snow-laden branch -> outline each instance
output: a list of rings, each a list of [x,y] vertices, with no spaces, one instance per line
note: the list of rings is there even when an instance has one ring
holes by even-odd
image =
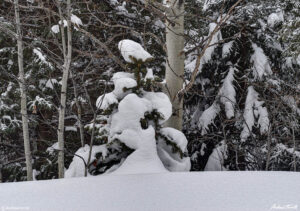
[[[223,24],[227,22],[232,15],[234,10],[243,0],[238,0],[229,10],[227,14],[217,22],[215,27],[213,31],[211,32],[209,36],[206,44],[201,52],[198,56],[197,58],[195,67],[192,73],[192,75],[190,81],[185,88],[178,92],[179,97],[182,97],[184,93],[188,92],[192,87],[194,83],[198,72],[199,72],[199,68],[201,63],[201,59],[205,54],[206,50],[208,49],[212,42],[215,35],[220,29]]]

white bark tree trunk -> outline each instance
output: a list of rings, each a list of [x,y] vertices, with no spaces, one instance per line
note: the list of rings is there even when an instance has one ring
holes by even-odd
[[[64,20],[61,8],[60,3],[58,0],[58,5],[61,22],[62,23],[60,26],[62,39],[63,53],[64,58],[63,71],[62,83],[61,92],[61,97],[59,111],[59,115],[58,136],[58,143],[59,147],[58,158],[58,177],[63,179],[64,175],[64,128],[65,110],[66,104],[67,88],[67,84],[70,66],[71,65],[72,47],[72,38],[71,23],[70,19],[71,15],[71,1],[69,0],[67,2],[67,44],[65,40],[64,25],[63,27]]]
[[[167,19],[171,21],[166,22],[166,44],[167,52],[166,71],[165,78],[166,76],[167,89],[166,91],[169,96],[172,103],[173,109],[173,114],[166,124],[167,126],[182,130],[182,125],[183,121],[182,117],[183,111],[183,99],[178,99],[177,94],[183,87],[184,63],[185,56],[183,52],[184,46],[184,4],[183,0],[170,0],[169,3],[170,8],[167,13]]]
[[[18,0],[14,0],[15,17],[17,33],[17,38],[18,56],[19,78],[19,83],[21,94],[21,106],[22,124],[23,130],[24,146],[26,162],[27,176],[27,180],[29,181],[33,180],[32,169],[32,159],[30,147],[29,132],[28,124],[27,105],[27,99],[25,83],[24,71],[23,58],[23,44],[21,28],[20,19]]]
[[[78,99],[77,84],[73,74],[71,70],[70,73],[70,75],[72,79],[75,99],[75,104],[77,108],[77,116],[79,125],[80,133],[81,146],[84,147],[85,143],[84,138],[84,129],[82,121],[82,111],[81,106]]]
[[[3,165],[0,160],[0,183],[2,183],[2,171]]]

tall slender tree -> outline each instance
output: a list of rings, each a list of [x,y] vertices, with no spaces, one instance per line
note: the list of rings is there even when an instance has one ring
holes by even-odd
[[[62,42],[64,62],[62,69],[63,71],[62,84],[61,91],[61,95],[59,111],[58,139],[59,150],[58,157],[58,173],[59,178],[63,178],[64,176],[64,127],[66,103],[67,88],[67,84],[70,67],[71,63],[72,51],[72,43],[71,18],[71,2],[72,1],[68,0],[66,5],[67,11],[67,38],[65,34],[64,27],[65,20],[63,17],[61,3],[57,1],[60,18],[60,29],[62,38]]]
[[[21,27],[20,18],[20,14],[19,9],[18,0],[14,0],[15,17],[17,36],[18,57],[19,77],[19,83],[21,95],[21,110],[22,120],[23,132],[24,146],[26,162],[27,174],[27,180],[30,181],[33,179],[32,170],[32,159],[30,146],[29,133],[28,123],[27,106],[27,98],[24,73],[23,49],[23,43]]]

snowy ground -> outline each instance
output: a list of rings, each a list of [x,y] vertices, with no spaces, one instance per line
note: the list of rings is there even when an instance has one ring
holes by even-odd
[[[172,210],[235,211],[290,210],[300,210],[300,173],[275,172],[200,172],[196,173],[174,173],[152,174],[128,175],[112,175],[82,178],[78,178],[55,180],[0,184],[0,211],[13,210],[56,211],[67,211],[120,210],[124,211],[147,210]]]

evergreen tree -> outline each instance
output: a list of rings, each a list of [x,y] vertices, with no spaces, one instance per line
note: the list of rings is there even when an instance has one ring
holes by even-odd
[[[201,61],[200,72],[197,77],[197,83],[185,102],[187,118],[185,131],[190,141],[189,149],[191,154],[192,170],[221,170],[225,168],[233,170],[281,170],[285,169],[294,170],[294,166],[290,161],[296,161],[297,170],[299,167],[299,159],[293,156],[298,156],[299,143],[295,143],[299,136],[295,129],[299,127],[299,114],[297,114],[296,95],[296,87],[295,72],[298,65],[284,55],[286,45],[279,42],[280,32],[283,21],[290,14],[283,11],[286,4],[279,1],[275,4],[271,1],[257,1],[245,2],[237,8],[236,12],[213,38],[213,43],[207,50]],[[216,20],[227,11],[236,1],[212,1],[204,5],[204,16],[209,15],[210,19]],[[194,57],[189,57],[187,68],[194,66]],[[208,33],[212,32],[216,23],[209,23]],[[289,159],[282,155],[290,151]],[[281,149],[282,153],[277,152]]]
[[[147,68],[147,64],[154,58],[137,43],[131,40],[123,40],[119,42],[119,48],[123,57],[128,64],[129,72],[119,72],[115,73],[112,79],[114,86],[114,90],[99,97],[96,103],[102,114],[98,116],[97,129],[97,136],[104,145],[97,146],[93,146],[92,155],[93,159],[89,169],[92,174],[100,174],[105,172],[124,173],[146,173],[163,172],[167,169],[171,171],[186,171],[190,169],[190,161],[186,154],[186,149],[187,141],[184,135],[179,131],[173,128],[163,127],[163,123],[171,116],[172,111],[171,104],[167,96],[161,92],[154,91],[154,86],[155,78],[153,75],[153,69]],[[74,158],[66,174],[69,176],[77,176],[81,174],[83,165],[82,159]],[[76,152],[83,158],[87,158],[86,154],[89,152],[85,149],[81,149]],[[82,162],[79,168],[78,162]]]

